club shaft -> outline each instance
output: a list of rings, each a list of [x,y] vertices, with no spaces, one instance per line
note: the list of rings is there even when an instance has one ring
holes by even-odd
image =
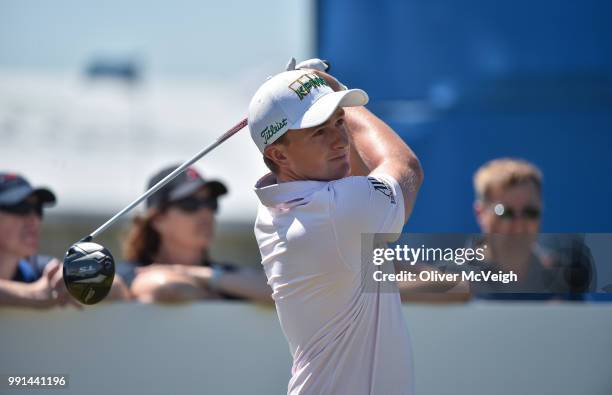
[[[157,183],[149,189],[143,194],[91,233],[90,235],[83,239],[83,241],[91,241],[104,231],[120,218],[169,182],[191,165],[197,161],[242,129],[247,126],[248,122],[247,118],[244,118],[237,124],[222,135],[209,145],[200,151],[190,159],[186,161],[175,170]]]

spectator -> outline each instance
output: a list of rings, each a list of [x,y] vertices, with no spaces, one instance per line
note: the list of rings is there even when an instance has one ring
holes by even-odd
[[[420,281],[399,283],[402,299],[411,301],[444,302],[465,300],[468,292],[477,297],[491,299],[577,299],[576,294],[592,289],[594,273],[589,249],[580,238],[574,235],[550,235],[544,239],[540,234],[542,203],[541,193],[542,175],[538,168],[526,161],[514,159],[495,159],[481,166],[474,176],[474,186],[476,197],[473,209],[482,234],[469,241],[467,247],[477,248],[487,246],[485,260],[461,265],[441,261],[431,265],[420,263],[415,266],[396,264],[399,269],[418,273],[424,270],[436,270],[444,273],[479,272],[514,272],[519,279],[513,283],[448,281],[426,282]],[[422,243],[429,247],[448,247],[448,243],[456,245],[461,243],[452,237],[436,236]],[[547,242],[547,249],[543,245],[542,240]],[[413,241],[416,246],[421,243]]]
[[[478,169],[474,177],[474,185],[476,196],[474,207],[477,220],[484,236],[480,243],[488,245],[486,265],[492,270],[512,271],[518,275],[518,281],[507,285],[491,286],[491,284],[472,284],[472,288],[478,293],[499,292],[507,293],[505,298],[532,299],[548,298],[555,294],[559,295],[579,291],[585,291],[592,271],[589,259],[569,262],[568,257],[544,248],[538,241],[541,222],[542,204],[541,192],[542,178],[541,172],[532,164],[522,160],[510,159],[497,159],[487,163]],[[581,284],[576,284],[578,277]]]
[[[42,218],[45,207],[53,205],[56,201],[55,195],[47,188],[33,188],[27,180],[20,175],[3,172],[0,176],[0,305],[6,305],[39,308],[44,308],[69,304],[79,306],[69,295],[62,278],[62,264],[57,259],[38,254]],[[118,289],[114,286],[113,296],[118,297]]]
[[[131,286],[133,296],[143,302],[180,302],[204,299],[246,299],[271,302],[271,291],[262,272],[253,268],[241,267],[236,265],[219,263],[210,259],[209,252],[214,233],[216,212],[218,207],[218,198],[226,194],[228,190],[220,181],[205,181],[195,169],[189,168],[146,200],[147,209],[145,215],[135,217],[124,244],[124,254],[128,262],[118,265],[118,272]],[[171,166],[160,171],[149,180],[149,188],[175,170],[179,166]]]

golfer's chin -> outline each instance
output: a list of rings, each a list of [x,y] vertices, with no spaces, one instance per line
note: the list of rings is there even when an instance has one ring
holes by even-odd
[[[330,163],[329,175],[328,180],[335,180],[347,177],[350,175],[350,164],[348,160],[335,160]]]

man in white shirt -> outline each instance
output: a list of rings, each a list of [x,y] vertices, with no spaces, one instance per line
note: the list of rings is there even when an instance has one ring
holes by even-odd
[[[417,157],[396,133],[364,107],[368,100],[367,93],[358,89],[348,90],[326,72],[321,61],[313,60],[306,63],[312,68],[286,71],[271,78],[258,89],[249,105],[249,123],[252,137],[272,172],[257,182],[255,190],[260,200],[255,230],[264,266],[281,325],[293,356],[292,376],[288,388],[288,394],[375,394],[389,395],[414,393],[409,339],[398,292],[363,291],[369,270],[361,265],[361,235],[369,233],[399,233],[410,214],[423,176]]]

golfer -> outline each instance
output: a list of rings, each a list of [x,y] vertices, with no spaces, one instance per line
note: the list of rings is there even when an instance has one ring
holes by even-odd
[[[418,158],[393,130],[364,107],[368,100],[367,93],[358,89],[348,90],[333,77],[323,71],[326,67],[316,58],[270,78],[255,93],[249,105],[249,122],[251,135],[271,172],[256,182],[255,191],[260,201],[255,227],[255,233],[281,326],[288,341],[293,358],[292,376],[288,386],[288,394],[412,394],[413,390],[410,343],[398,292],[365,292],[361,261],[361,233],[400,233],[412,210],[423,177]]]

